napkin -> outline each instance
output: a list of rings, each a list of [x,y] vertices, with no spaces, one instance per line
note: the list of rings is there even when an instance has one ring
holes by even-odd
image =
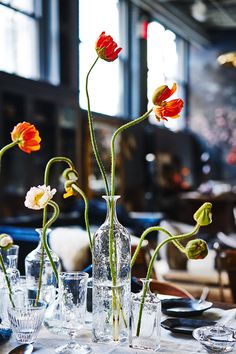
[[[12,334],[12,330],[8,328],[0,328],[0,343],[2,343],[7,340],[10,339],[10,338]]]

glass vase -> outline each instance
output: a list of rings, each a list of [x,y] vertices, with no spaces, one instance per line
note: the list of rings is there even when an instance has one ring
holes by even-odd
[[[36,229],[39,235],[39,242],[37,247],[26,256],[25,261],[25,272],[29,298],[34,299],[37,295],[39,278],[40,270],[40,266],[42,254],[42,229]],[[49,259],[44,249],[44,260],[42,276],[42,285],[41,290],[40,299],[46,301],[48,304],[55,299],[57,285],[58,285]],[[59,271],[60,265],[59,257],[50,249],[49,249],[53,261],[55,265],[57,270]],[[51,230],[49,228],[47,231],[47,238]]]
[[[132,295],[131,306],[130,327],[129,342],[129,346],[136,349],[149,350],[156,351],[160,349],[161,324],[161,302],[156,295],[151,292],[149,287],[151,279],[141,279],[143,286],[142,290],[138,293]],[[140,308],[143,298],[143,293],[146,286],[147,291],[144,302],[143,307],[142,314],[140,320]]]
[[[103,196],[107,203],[107,213],[105,221],[94,235],[93,244],[93,294],[92,299],[93,313],[93,322],[92,327],[93,341],[102,343],[107,342],[125,342],[128,338],[128,328],[130,309],[131,283],[130,270],[131,252],[130,235],[126,229],[119,223],[116,213],[116,203],[119,196],[113,196],[114,207],[113,220],[113,237],[112,248],[113,274],[111,274],[109,240],[110,238],[109,233],[110,229],[112,197]]]

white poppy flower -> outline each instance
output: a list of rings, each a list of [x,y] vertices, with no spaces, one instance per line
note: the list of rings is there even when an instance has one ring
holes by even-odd
[[[50,200],[52,199],[54,194],[56,193],[56,189],[52,189],[52,191],[50,186],[42,185],[41,187],[40,185],[37,187],[31,187],[29,191],[27,192],[24,204],[27,208],[32,209],[39,210],[45,208]]]
[[[9,235],[5,234],[1,234],[0,237],[0,248],[6,249],[11,247],[13,243],[13,240]]]

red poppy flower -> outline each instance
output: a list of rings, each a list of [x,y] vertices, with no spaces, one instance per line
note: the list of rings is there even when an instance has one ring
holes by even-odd
[[[182,99],[177,99],[171,100],[167,102],[166,100],[176,92],[177,87],[176,83],[174,83],[171,89],[166,85],[163,85],[157,88],[154,93],[152,99],[154,106],[153,110],[159,122],[161,120],[159,119],[167,120],[167,118],[165,117],[177,118],[179,117],[179,113],[180,113],[184,105],[184,103]]]
[[[35,126],[27,122],[23,122],[16,125],[11,133],[11,137],[13,142],[16,142],[21,150],[27,153],[31,153],[33,151],[37,151],[40,149],[40,145],[41,139],[38,131],[35,127]]]
[[[160,104],[156,106],[155,105],[153,109],[157,119],[158,119],[159,122],[162,119],[167,121],[167,118],[165,117],[175,118],[179,118],[180,115],[179,114],[181,111],[184,105],[184,101],[181,99],[175,99],[167,102],[165,101],[158,103]]]
[[[113,61],[118,58],[118,55],[122,49],[120,46],[119,48],[116,42],[115,42],[111,36],[105,34],[105,32],[102,32],[97,41],[95,46],[96,50],[97,53],[100,58],[106,61]]]

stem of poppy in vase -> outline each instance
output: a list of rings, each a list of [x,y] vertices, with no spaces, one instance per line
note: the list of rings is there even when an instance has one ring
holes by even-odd
[[[149,280],[150,278],[154,262],[155,261],[159,251],[163,245],[164,246],[167,243],[172,241],[175,240],[179,241],[190,237],[194,235],[199,231],[200,227],[201,226],[197,223],[193,231],[189,233],[170,237],[162,241],[156,248],[150,261],[147,272],[146,276],[146,280]],[[139,312],[136,334],[137,338],[140,335],[141,323],[143,309],[145,301],[145,299],[148,289],[148,283],[147,281],[144,285],[142,298],[141,301]],[[158,227],[151,227],[150,229],[149,227],[149,232],[154,231],[156,231]]]
[[[86,196],[85,193],[81,190],[77,184],[73,183],[71,186],[73,189],[81,195],[84,201],[85,207],[84,215],[86,230],[88,234],[89,238],[89,242],[91,254],[92,254],[92,249],[93,245],[92,238],[91,234],[89,221],[88,214],[88,201]]]
[[[0,267],[1,267],[4,274],[4,275],[6,282],[8,290],[9,298],[11,303],[13,307],[15,307],[12,297],[12,292],[9,279],[7,274],[6,270],[2,256],[1,251],[0,252]]]
[[[109,241],[109,253],[110,267],[113,287],[117,286],[116,285],[116,281],[115,266],[113,258],[114,251],[113,247],[114,243],[114,206],[115,184],[115,144],[117,136],[126,129],[139,123],[146,119],[150,114],[152,112],[153,108],[152,108],[140,117],[119,127],[114,133],[111,140],[111,199],[109,204],[110,210],[110,218]],[[113,306],[112,311],[113,309],[113,323],[115,327],[114,329],[114,333],[117,333],[119,322],[119,317],[115,321],[115,307],[117,307],[121,310],[122,318],[125,319],[122,312],[122,308],[119,300],[120,296],[118,291],[118,299],[113,289],[112,293],[113,295],[113,300],[112,302]],[[125,323],[126,327],[128,325]]]
[[[90,101],[88,89],[88,84],[89,76],[92,70],[97,62],[99,58],[98,56],[90,68],[86,76],[86,96],[87,100],[88,118],[90,137],[94,154],[104,182],[107,196],[109,196],[110,193],[107,179],[105,169],[99,154],[96,141],[95,136],[93,124],[93,119],[90,106]]]
[[[70,168],[74,169],[74,166],[72,162],[69,158],[58,156],[60,157],[55,157],[49,160],[46,166],[44,174],[44,183],[47,187],[48,186],[49,180],[49,173],[52,165],[57,162],[64,162],[68,164]],[[37,291],[36,304],[39,300],[42,283],[42,271],[43,273],[44,258],[45,244],[46,243],[42,242],[42,253],[40,265],[39,276],[38,293]],[[43,210],[43,218],[42,227],[43,231],[46,226],[47,218],[47,204]],[[51,259],[51,264],[53,263],[52,267],[54,267],[55,269],[54,263]],[[56,219],[55,221],[59,214],[59,210]],[[47,229],[50,226],[47,226],[46,231]]]
[[[52,200],[48,202],[48,206],[49,205],[53,207],[53,216],[49,219],[47,223],[45,223],[42,229],[42,255],[40,265],[38,288],[36,300],[36,306],[40,298],[41,289],[42,285],[42,277],[44,261],[44,251],[45,251],[48,257],[58,284],[59,278],[58,273],[52,258],[50,251],[48,247],[46,233],[47,235],[47,229],[55,222],[59,215],[59,206]],[[46,206],[44,209],[45,210]]]

